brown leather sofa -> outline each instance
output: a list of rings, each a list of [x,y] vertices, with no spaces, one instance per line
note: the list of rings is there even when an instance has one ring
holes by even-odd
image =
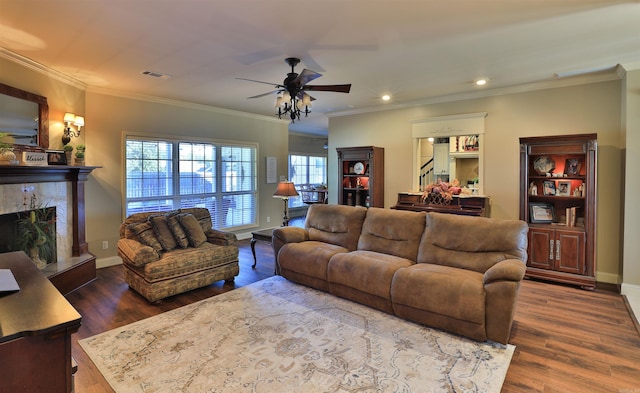
[[[328,292],[373,307],[409,320],[481,341],[489,340],[504,344],[508,342],[512,325],[520,283],[525,273],[528,227],[523,221],[502,220],[437,213],[430,213],[333,205],[311,205],[303,228],[295,227],[276,228],[272,234],[278,273],[289,280]]]
[[[148,300],[152,302],[197,288],[203,287],[221,279],[231,283],[239,272],[238,256],[239,252],[236,235],[232,233],[213,229],[210,213],[207,208],[186,208],[164,213],[154,212],[135,213],[126,218],[120,227],[120,238],[118,242],[118,255],[123,259],[124,277],[129,286]]]

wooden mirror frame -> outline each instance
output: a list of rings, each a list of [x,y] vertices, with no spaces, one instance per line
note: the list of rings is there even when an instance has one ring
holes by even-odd
[[[49,147],[49,124],[48,120],[49,110],[47,99],[48,98],[32,93],[4,84],[0,83],[0,94],[2,94],[13,97],[36,103],[38,106],[38,133],[37,148],[46,149]],[[33,145],[13,144],[17,147],[26,147],[31,148],[37,145]]]

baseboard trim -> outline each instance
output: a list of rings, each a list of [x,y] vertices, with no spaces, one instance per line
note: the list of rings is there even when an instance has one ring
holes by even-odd
[[[117,265],[122,264],[122,259],[119,257],[115,256],[113,257],[101,258],[97,258],[96,261],[96,268],[98,269]]]

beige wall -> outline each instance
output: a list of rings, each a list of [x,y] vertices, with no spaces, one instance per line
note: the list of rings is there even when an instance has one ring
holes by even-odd
[[[529,136],[593,133],[598,133],[598,148],[597,280],[607,282],[618,283],[622,273],[620,266],[621,257],[620,244],[621,229],[622,155],[624,147],[621,136],[621,80],[502,95],[477,99],[330,118],[329,137],[329,188],[337,186],[337,162],[336,147],[373,145],[385,148],[385,207],[395,205],[398,192],[409,191],[412,183],[412,151],[411,122],[432,117],[470,113],[488,112],[485,122],[484,192],[491,197],[491,216],[497,218],[518,219],[519,212],[519,138]],[[331,192],[329,202],[334,204],[338,196]]]
[[[178,102],[141,100],[85,91],[84,87],[39,65],[17,63],[0,57],[0,82],[47,97],[50,109],[50,148],[62,149],[61,139],[63,128],[62,118],[66,111],[84,114],[86,124],[80,138],[72,138],[71,145],[83,143],[87,146],[86,165],[102,166],[91,173],[86,185],[86,237],[90,251],[97,256],[99,266],[102,260],[115,259],[119,226],[124,216],[123,199],[123,136],[125,132],[198,138],[208,138],[216,140],[248,142],[258,145],[258,221],[260,227],[270,227],[283,215],[280,201],[272,197],[277,184],[266,184],[265,157],[277,157],[279,176],[287,176],[288,140],[288,125],[286,121],[199,105]],[[246,237],[251,228],[246,228],[238,231],[239,237]],[[102,241],[108,241],[109,249],[102,250]],[[266,217],[272,217],[271,223],[266,222]]]
[[[640,235],[640,207],[637,201],[640,194],[640,184],[638,171],[640,166],[640,70],[627,72],[625,84],[626,88],[623,93],[624,125],[626,140],[625,160],[621,163],[626,167],[625,193],[626,197],[624,201],[624,223],[623,260],[622,269],[624,278],[623,283],[622,293],[630,294],[640,299]]]
[[[258,147],[258,169],[259,225],[268,227],[266,217],[277,218],[281,217],[281,205],[272,196],[277,184],[266,184],[265,162],[267,156],[278,157],[278,175],[287,176],[288,133],[287,122],[203,106],[180,103],[170,103],[152,102],[87,92],[87,128],[86,139],[87,151],[86,164],[103,166],[92,173],[93,181],[88,183],[86,192],[87,208],[87,240],[91,251],[99,257],[112,255],[113,251],[105,252],[101,249],[101,242],[105,240],[114,245],[118,237],[118,229],[124,215],[123,196],[123,150],[125,134],[172,136],[197,139],[207,139],[255,143]],[[245,228],[236,232],[244,237],[252,228]]]

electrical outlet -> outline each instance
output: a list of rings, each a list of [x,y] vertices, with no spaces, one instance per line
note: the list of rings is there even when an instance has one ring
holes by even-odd
[[[270,223],[271,219],[270,216],[267,216],[266,218],[266,222],[269,223]]]
[[[102,249],[104,250],[108,249],[108,241],[102,241]]]

